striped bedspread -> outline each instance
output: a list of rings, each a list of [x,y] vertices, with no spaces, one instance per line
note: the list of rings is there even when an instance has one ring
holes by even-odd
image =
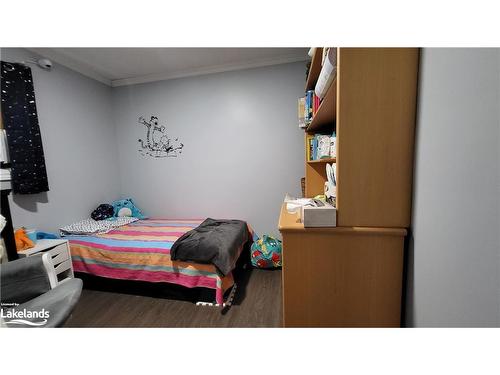
[[[136,221],[113,230],[107,233],[93,236],[66,236],[69,241],[74,271],[87,273],[108,278],[172,283],[191,288],[200,287],[210,288],[216,290],[216,302],[222,304],[224,292],[234,284],[233,277],[231,273],[223,277],[218,275],[215,266],[208,264],[200,264],[188,262],[172,261],[170,257],[170,249],[174,242],[185,233],[199,225],[204,220],[148,219]],[[241,244],[239,251],[243,248],[244,244]]]

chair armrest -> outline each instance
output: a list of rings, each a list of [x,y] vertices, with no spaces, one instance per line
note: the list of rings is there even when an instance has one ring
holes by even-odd
[[[48,276],[49,282],[52,289],[56,287],[58,284],[58,280],[51,254],[47,252],[42,255],[42,261]]]
[[[48,275],[41,256],[37,255],[29,257],[23,258],[0,265],[0,286],[1,292],[0,296],[2,304],[12,304],[10,303],[21,304],[46,292],[51,289]]]

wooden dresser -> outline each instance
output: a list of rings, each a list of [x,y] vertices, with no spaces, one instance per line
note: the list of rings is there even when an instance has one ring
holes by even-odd
[[[295,215],[288,214],[283,206],[279,220],[279,228],[283,238],[283,281],[284,327],[396,327],[400,325],[404,243],[411,216],[411,201],[413,170],[413,158],[419,51],[414,48],[337,48],[337,77],[328,91],[311,123],[305,130],[306,140],[308,134],[329,134],[336,130],[336,159],[310,161],[305,157],[305,185],[306,198],[322,194],[326,177],[325,162],[336,163],[337,177],[337,228],[304,228]],[[321,68],[322,48],[316,48],[306,84],[306,90],[313,89]]]
[[[279,222],[279,226],[283,239],[283,304],[284,315],[283,322],[285,327],[368,327],[372,326],[391,327],[399,327],[402,284],[403,254],[403,246],[406,230],[401,228],[340,227],[330,228],[304,228],[295,214],[288,214],[283,204]]]

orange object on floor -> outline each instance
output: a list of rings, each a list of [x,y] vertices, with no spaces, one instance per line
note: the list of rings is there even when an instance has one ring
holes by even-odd
[[[34,243],[28,237],[24,228],[17,229],[14,234],[15,238],[16,247],[17,251],[20,251],[34,247]]]

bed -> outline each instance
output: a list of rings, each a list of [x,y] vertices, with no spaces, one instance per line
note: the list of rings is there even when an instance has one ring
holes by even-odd
[[[170,256],[170,250],[176,240],[202,223],[203,219],[188,220],[170,219],[144,219],[114,229],[107,233],[89,236],[72,235],[66,237],[69,241],[74,271],[112,279],[134,280],[150,282],[163,282],[175,284],[190,288],[200,287],[214,289],[216,304],[223,305],[224,292],[234,285],[232,271],[223,277],[213,264],[202,264],[190,262],[173,261]],[[239,256],[246,244],[241,242],[237,250]],[[254,235],[249,227],[249,239]]]

